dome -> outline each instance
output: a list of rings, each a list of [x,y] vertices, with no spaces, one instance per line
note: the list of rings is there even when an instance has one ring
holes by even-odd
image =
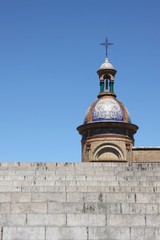
[[[112,96],[103,96],[93,103],[88,110],[86,115],[85,118],[84,122],[86,125],[86,123],[106,121],[115,121],[126,122],[130,123],[131,122],[129,114],[127,110],[123,104],[114,97]]]
[[[104,63],[100,66],[100,69],[113,69],[114,71],[114,68],[112,64],[110,63],[109,62],[108,58],[106,58]]]

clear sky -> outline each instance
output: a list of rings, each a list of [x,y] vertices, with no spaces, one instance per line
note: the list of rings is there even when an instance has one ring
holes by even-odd
[[[98,45],[107,38],[115,44],[109,48],[109,60],[117,70],[115,82],[115,90],[117,97],[127,108],[130,113],[132,122],[139,126],[139,130],[135,137],[135,146],[160,146],[160,27],[160,0],[124,0],[118,1],[98,0],[66,0],[0,0],[0,7],[0,161],[33,161],[76,162],[81,161],[81,138],[75,128],[82,124],[86,110],[97,97],[99,90],[99,80],[96,72],[105,59],[105,47]]]

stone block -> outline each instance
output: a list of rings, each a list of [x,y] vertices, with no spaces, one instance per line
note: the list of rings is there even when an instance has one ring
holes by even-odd
[[[149,203],[157,203],[159,202],[160,204],[159,194],[157,193],[136,193],[136,202],[139,203],[144,203],[142,204]]]
[[[112,169],[112,171],[108,171],[107,169],[107,171],[103,169],[99,169],[97,172],[97,170],[93,168],[92,171],[94,170],[94,176],[102,176],[100,177],[105,176],[105,178],[108,174],[109,172],[110,174],[108,175],[112,176],[115,176],[114,171],[114,169]],[[112,172],[112,175],[111,173]],[[108,180],[109,180],[109,179],[108,178]]]
[[[36,192],[43,192],[44,188],[45,187],[39,186],[21,186],[20,188],[22,193],[23,192],[31,192],[29,193]]]
[[[67,192],[67,202],[105,202],[105,197],[106,197],[104,193],[82,193],[78,192],[76,193],[69,192],[68,194]]]
[[[49,202],[48,205],[48,213],[83,213],[84,211],[84,206],[83,202],[68,203],[64,202]]]
[[[135,201],[135,194],[133,193],[107,193],[106,196],[106,200],[107,202],[111,202],[112,204],[112,202],[119,203],[134,203]]]
[[[151,204],[145,204],[145,213],[147,214],[151,214],[158,215],[159,213],[159,204],[153,204],[155,203]]]
[[[31,202],[31,193],[27,193],[17,192],[12,192],[11,197],[11,201],[14,202]]]
[[[42,192],[46,192],[44,193],[49,192],[47,193],[53,192],[51,193],[56,192],[65,192],[65,186],[61,187],[55,186],[23,186],[20,188],[22,192],[32,192],[30,193],[38,192],[36,193]]]
[[[121,214],[122,209],[121,208],[121,203],[107,203],[107,212],[105,213],[110,214]]]
[[[46,193],[48,192],[43,193],[39,193],[33,192],[32,195],[32,202],[48,202],[52,201],[59,202],[66,202],[66,193],[61,193],[63,192],[59,193],[55,192]]]
[[[9,193],[10,195],[10,192],[21,192],[21,186],[0,186],[0,193]]]
[[[137,227],[135,228],[131,228],[131,240],[155,240],[156,238],[155,239],[156,235],[155,236],[156,232],[155,234],[156,231],[155,228],[147,228],[145,227],[141,228]]]
[[[45,175],[50,176],[55,176],[56,175],[56,171],[54,170],[48,169],[44,169],[46,170],[38,170],[35,172],[35,176],[47,176]]]
[[[56,186],[77,186],[77,181],[75,180],[68,181],[70,180],[66,181],[68,180],[63,181],[59,180],[61,181],[56,181]]]
[[[129,186],[134,187],[132,186],[138,187],[139,183],[139,182],[135,180],[133,181],[129,181],[131,182],[127,181],[123,180],[125,181],[120,180],[119,182],[118,180],[118,185],[121,186]]]
[[[10,163],[8,162],[1,162],[0,165],[0,169],[3,170],[8,170],[9,168]]]
[[[88,213],[101,214],[99,213],[104,214],[120,214],[121,212],[121,204],[119,203],[111,203],[97,202],[99,203],[95,202],[85,202],[83,208],[84,213]]]
[[[67,214],[67,226],[105,226],[106,224],[106,216],[103,214]]]
[[[115,172],[115,176],[120,179],[124,179],[124,176],[126,178],[127,177],[131,177],[135,176],[134,172],[132,171],[120,171],[116,173]]]
[[[11,193],[10,192],[8,193],[4,192],[0,192],[0,200],[1,204],[3,202],[10,202],[11,200]]]
[[[85,170],[85,171],[82,169],[78,170],[76,170],[75,174],[78,176],[85,176],[83,175],[88,176],[94,176],[95,174],[94,170],[92,169],[89,171]],[[89,164],[90,164],[90,163],[89,162]]]
[[[42,213],[47,213],[47,203],[11,203],[11,213],[39,213],[37,214]]]
[[[90,180],[84,181],[77,180],[76,185],[79,186],[97,186],[97,181],[96,180],[88,181]]]
[[[151,228],[145,227],[144,236],[145,236],[144,240],[149,240],[153,239],[154,240],[155,239],[156,240],[160,239],[160,234],[158,239],[157,237],[158,235],[157,236],[158,228]],[[139,240],[141,240],[140,238]]]
[[[145,214],[145,205],[143,204],[125,203],[122,203],[121,206],[121,213],[124,214]]]
[[[0,216],[0,226],[21,226],[26,224],[26,214],[15,214],[7,213],[9,214],[1,213]]]
[[[158,194],[158,190],[159,188],[158,187],[148,186],[146,187],[142,187],[138,188],[136,192],[142,193],[140,192],[145,193],[156,193],[157,192]]]
[[[153,186],[156,187],[160,187],[160,181],[153,181]]]
[[[77,186],[79,187],[75,186],[66,186],[65,188],[66,190],[64,191],[69,192],[88,192],[88,187],[86,186]]]
[[[5,172],[6,173],[6,170],[1,169],[1,166],[0,169],[0,176],[6,176]],[[8,171],[7,171],[8,174],[10,172]]]
[[[4,176],[0,176],[0,180],[6,180],[4,181],[8,180],[6,181],[10,180],[12,181],[13,180],[24,180],[25,178],[25,176],[11,175],[8,175]]]
[[[0,180],[0,186],[12,186],[12,180]]]
[[[104,227],[89,227],[89,239],[94,240],[129,240],[130,238],[130,229],[125,227],[124,228],[120,228]]]
[[[62,181],[60,180],[65,181],[66,180],[66,176],[56,175],[47,175],[47,172],[45,176],[44,174],[46,180],[49,180],[52,181],[50,180],[55,181]]]
[[[26,180],[13,180],[12,182],[12,186],[15,187],[31,186],[35,186],[35,182],[32,180],[24,181]]]
[[[144,228],[140,227],[142,228],[136,227],[138,228],[131,227],[131,240],[146,240],[145,237],[146,237],[145,234],[145,228],[143,227]]]
[[[23,176],[21,177],[28,176],[35,176],[35,172],[31,167],[30,171],[28,168],[28,170],[24,170],[20,168],[19,170],[15,171],[10,171],[10,175],[9,173],[10,176],[16,175],[14,176],[21,176],[19,177]]]
[[[45,240],[45,228],[43,227],[4,227],[3,230],[3,239],[6,240]]]
[[[66,215],[64,214],[27,214],[27,225],[32,226],[64,226],[66,223]]]
[[[127,214],[123,215],[119,215],[113,214],[115,215],[107,215],[107,226],[122,227],[129,227],[133,226],[131,227],[140,226],[145,226],[145,215],[131,215]]]
[[[160,238],[160,228],[156,228],[155,231],[155,240],[159,240]]]
[[[160,215],[158,214],[159,215],[155,215],[151,214],[153,215],[146,215],[146,226],[149,227],[153,227],[160,228]]]
[[[8,165],[8,170],[12,171],[23,170],[29,170],[31,168],[32,169],[33,168],[33,164],[30,162],[10,162]]]
[[[45,162],[45,169],[48,170],[53,170],[57,168],[57,162]]]
[[[117,181],[97,181],[97,186],[119,186],[119,182]]]
[[[36,180],[34,184],[36,186],[56,186],[56,181],[48,180]]]
[[[87,188],[88,192],[93,193],[94,192],[98,193],[101,192],[105,193],[106,192],[110,192],[111,191],[110,188],[112,187],[106,186],[88,186]]]
[[[72,176],[76,175],[76,173],[75,169],[68,171],[70,170],[66,171],[64,167],[61,169],[57,168],[56,173],[57,176],[60,176],[58,175],[63,176]]]
[[[134,187],[128,186],[130,187],[124,186],[97,186],[93,187],[91,186],[89,187],[88,188],[88,192],[100,192],[115,193],[126,193],[135,192],[139,190]]]
[[[70,181],[74,180],[83,181],[87,180],[87,176],[83,175],[82,176],[72,175],[67,175],[66,177],[65,175],[65,180],[68,181],[69,180]]]
[[[4,203],[0,203],[0,213],[10,213],[10,203],[8,202]]]
[[[153,176],[160,176],[160,172],[158,171],[153,171],[151,172]]]
[[[158,208],[158,204],[134,204],[130,203],[132,204],[122,204],[122,214],[158,214],[159,210]]]
[[[51,227],[47,227],[46,230],[46,240],[52,240],[50,239],[59,240],[87,240],[87,228],[85,227]]]
[[[105,174],[101,175],[87,176],[86,177],[87,181],[92,181],[90,180],[99,181],[117,181],[116,176],[113,175],[115,174],[110,174],[113,172],[110,172],[109,176],[107,171],[107,175]]]
[[[65,189],[66,192],[78,192],[78,187],[76,186],[66,186]],[[86,188],[87,188],[87,187],[86,186]]]

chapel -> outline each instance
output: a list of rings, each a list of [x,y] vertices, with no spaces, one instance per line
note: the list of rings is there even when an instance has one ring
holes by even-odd
[[[106,37],[105,43],[100,44],[105,46],[106,50],[106,57],[104,62],[102,63],[97,72],[99,80],[99,87],[100,85],[99,93],[96,100],[92,103],[87,112],[82,125],[80,125],[77,129],[82,138],[81,142],[82,146],[82,162],[102,162],[107,161],[130,162],[155,162],[160,161],[160,147],[134,147],[134,136],[138,130],[138,126],[133,123],[127,109],[123,103],[118,99],[114,90],[115,78],[117,72],[113,65],[110,62],[108,56],[108,46],[113,45],[113,44],[109,42]]]

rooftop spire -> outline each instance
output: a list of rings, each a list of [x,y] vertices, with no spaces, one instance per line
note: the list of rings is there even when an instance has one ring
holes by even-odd
[[[106,58],[108,58],[108,46],[113,45],[113,43],[108,42],[108,41],[107,37],[104,43],[101,43],[99,44],[105,46],[106,50]]]
[[[111,94],[115,96],[114,91],[114,77],[116,73],[116,71],[111,63],[109,62],[108,57],[108,46],[113,45],[113,43],[110,43],[107,38],[106,38],[105,42],[99,44],[105,46],[106,50],[106,57],[105,61],[100,67],[100,68],[97,72],[99,76],[100,84],[100,94],[97,96],[100,97],[105,94]]]

